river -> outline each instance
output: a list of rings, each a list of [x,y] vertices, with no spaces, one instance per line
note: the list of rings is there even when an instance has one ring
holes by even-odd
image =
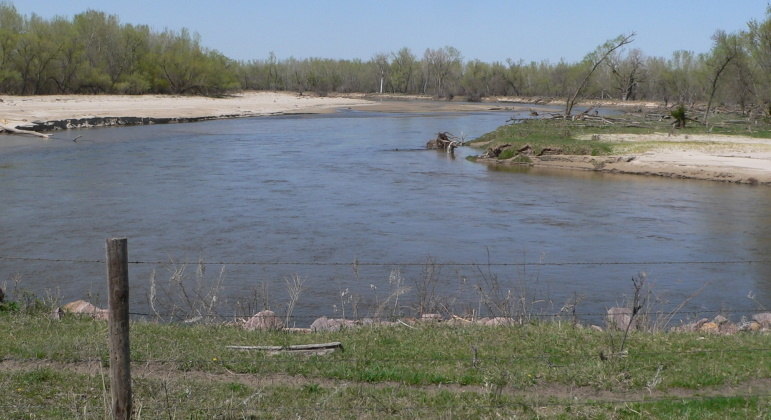
[[[630,298],[633,278],[643,272],[649,287],[648,304],[654,310],[678,310],[677,319],[709,317],[721,310],[735,319],[747,312],[771,307],[771,188],[638,176],[517,169],[495,169],[463,159],[474,150],[459,149],[454,158],[442,152],[418,150],[440,130],[474,138],[504,123],[512,114],[497,112],[453,114],[385,114],[344,111],[328,115],[251,118],[186,124],[87,129],[56,133],[54,140],[27,139],[28,146],[0,148],[0,286],[19,295],[22,289],[63,301],[85,298],[105,305],[104,240],[109,237],[128,237],[133,311],[137,313],[168,312],[186,300],[210,302],[214,293],[219,314],[247,313],[267,306],[282,314],[288,301],[286,280],[298,276],[305,282],[294,312],[297,326],[306,326],[314,316],[364,316],[414,313],[422,301],[423,310],[491,314],[510,312],[550,315],[575,311],[587,320]],[[201,260],[206,263],[203,274],[189,263]],[[177,279],[182,277],[187,299],[181,292]]]

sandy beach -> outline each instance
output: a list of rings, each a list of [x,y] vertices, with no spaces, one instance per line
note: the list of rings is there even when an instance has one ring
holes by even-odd
[[[376,112],[440,112],[519,111],[532,109],[540,104],[519,104],[507,101],[503,104],[454,102],[407,98],[393,98],[384,96],[382,100],[372,100],[373,96],[360,95],[325,97],[282,92],[247,92],[222,98],[157,95],[132,96],[100,95],[0,96],[0,125],[11,128],[40,130],[42,124],[58,121],[60,127],[86,127],[94,125],[121,125],[127,123],[149,123],[145,121],[132,122],[127,119],[169,119],[167,122],[305,113],[323,113],[345,108]],[[687,136],[662,133],[649,135],[618,135],[611,137],[603,135],[603,140],[628,143],[657,141],[663,144],[654,149],[620,156],[545,156],[533,158],[533,165],[539,167],[697,179],[752,184],[771,184],[771,140],[739,136],[695,135]],[[509,164],[501,161],[483,160],[491,164]],[[56,130],[48,133],[56,137]]]
[[[336,108],[369,104],[367,100],[336,97],[318,97],[279,92],[248,92],[221,98],[190,96],[147,95],[137,96],[111,95],[61,95],[39,96],[0,96],[0,123],[6,126],[24,128],[36,121],[52,121],[73,119],[119,117],[172,118],[229,118],[281,114],[330,112]]]

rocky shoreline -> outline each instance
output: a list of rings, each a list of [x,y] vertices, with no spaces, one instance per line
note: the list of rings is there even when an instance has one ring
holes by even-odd
[[[484,317],[466,318],[454,315],[446,317],[440,314],[422,314],[419,318],[410,317],[388,320],[373,318],[355,319],[318,317],[306,328],[288,327],[282,318],[272,311],[264,309],[250,317],[236,322],[235,324],[247,331],[256,331],[277,330],[306,333],[339,331],[343,329],[367,326],[400,326],[413,327],[419,324],[437,324],[459,326],[469,326],[473,325],[491,327],[520,325],[528,320],[517,317]],[[573,322],[577,328],[588,328],[599,331],[610,330],[645,330],[664,331],[674,333],[707,333],[728,335],[747,332],[760,333],[771,333],[771,312],[761,312],[753,314],[750,318],[744,317],[737,322],[733,322],[723,315],[718,315],[711,319],[705,318],[671,327],[659,329],[646,325],[642,318],[634,315],[630,308],[614,307],[607,310],[605,326],[589,325]],[[53,319],[59,319],[67,315],[81,315],[97,320],[107,320],[108,314],[107,310],[96,306],[86,301],[78,300],[56,308],[53,313]],[[189,324],[204,321],[202,316],[184,322]]]

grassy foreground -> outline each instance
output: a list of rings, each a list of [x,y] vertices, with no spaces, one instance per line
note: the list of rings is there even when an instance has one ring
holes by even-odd
[[[557,322],[491,327],[472,325],[421,324],[356,328],[338,332],[303,334],[280,332],[248,332],[231,325],[195,326],[133,322],[131,339],[135,418],[513,418],[771,418],[771,337],[767,334],[708,335],[696,333],[632,333],[626,344],[626,354],[614,356],[623,333],[593,330]],[[0,313],[0,412],[3,418],[104,418],[109,402],[107,323],[71,317],[58,321],[47,318],[46,314]],[[341,341],[345,350],[324,355],[268,354],[227,349],[226,345],[282,345],[330,342]]]

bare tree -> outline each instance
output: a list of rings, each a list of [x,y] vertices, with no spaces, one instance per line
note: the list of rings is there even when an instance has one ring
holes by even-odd
[[[607,41],[585,57],[584,60],[587,64],[591,64],[591,68],[586,74],[576,90],[568,99],[566,103],[565,116],[570,116],[575,103],[594,72],[602,63],[606,61],[613,52],[622,47],[633,42],[635,34],[634,32],[628,35],[620,35],[614,39]]]
[[[379,79],[379,93],[383,94],[384,83],[389,66],[389,56],[384,53],[377,53],[371,60],[377,68]]]
[[[712,37],[715,42],[709,62],[709,66],[712,70],[712,78],[710,88],[710,92],[704,116],[704,123],[706,126],[711,107],[721,76],[731,61],[737,57],[741,48],[737,37],[733,35],[728,35],[723,31],[719,30]]]
[[[459,73],[462,60],[460,52],[453,47],[448,46],[438,49],[426,49],[423,60],[426,73],[426,85],[433,78],[435,82],[436,89],[435,93],[438,97],[442,97],[447,89],[448,79],[455,73]]]
[[[628,53],[627,57],[622,59],[620,54],[612,54],[607,61],[614,79],[622,101],[632,100],[636,99],[637,88],[640,82],[644,64],[643,53],[638,49],[633,49]]]

